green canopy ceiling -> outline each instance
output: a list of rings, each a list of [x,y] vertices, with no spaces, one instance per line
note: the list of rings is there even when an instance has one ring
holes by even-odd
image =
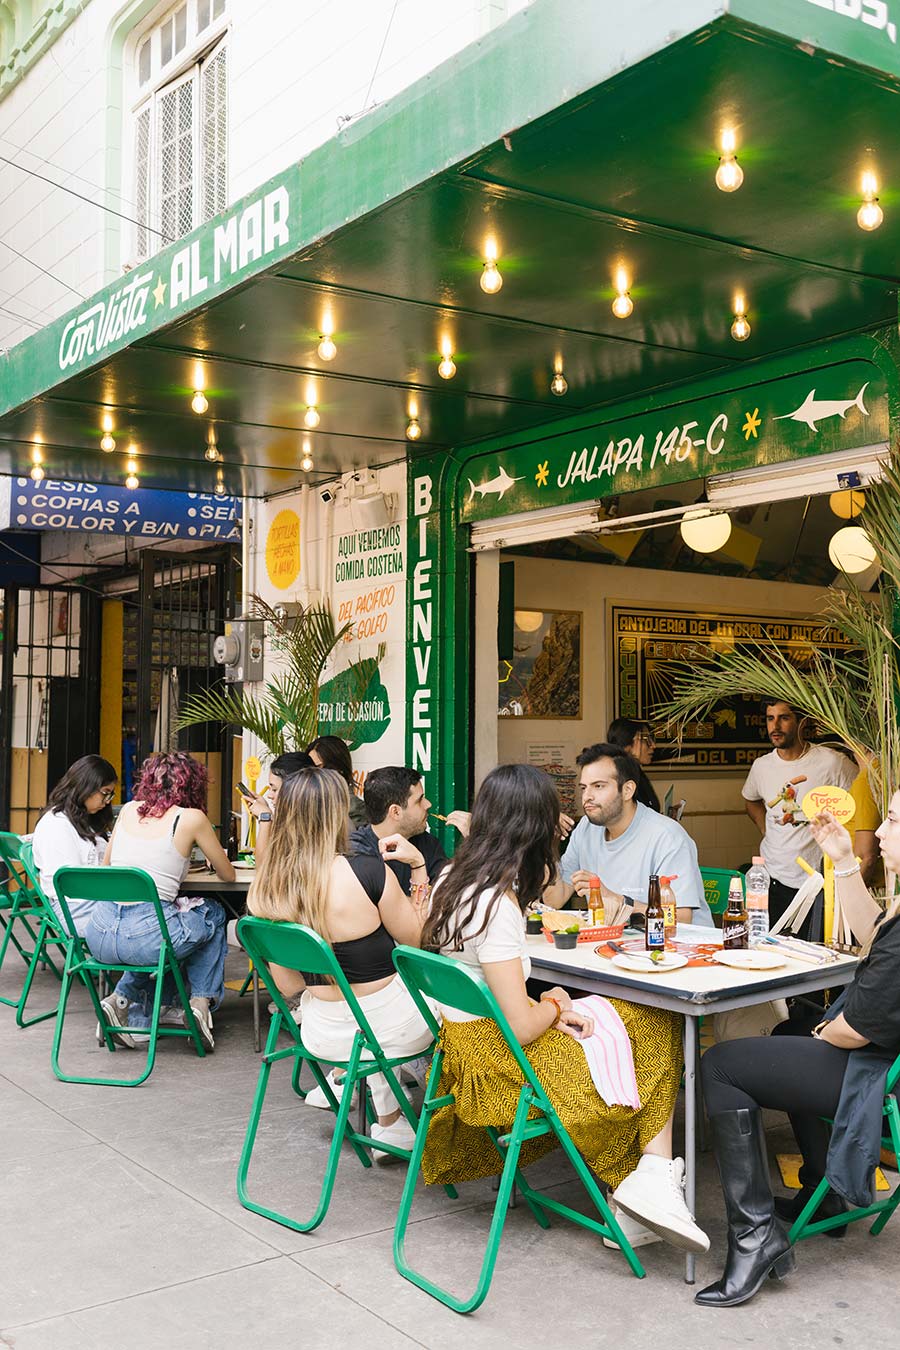
[[[878,328],[896,319],[900,248],[900,60],[895,33],[830,11],[824,0],[647,0],[626,7],[596,0],[538,0],[522,14],[211,222],[18,347],[0,361],[0,473],[26,473],[37,445],[48,477],[121,483],[126,445],[137,446],[141,485],[210,491],[217,471],[203,456],[213,428],[227,489],[255,496],[404,458],[411,398],[423,432],[417,447],[449,449],[846,334]],[[724,124],[736,127],[744,184],[730,195],[715,188],[719,134]],[[869,164],[878,174],[885,224],[869,235],[856,226],[861,171]],[[485,237],[497,238],[503,289],[491,297],[479,288]],[[626,270],[635,310],[623,321],[610,312],[617,266]],[[328,364],[316,354],[325,309],[331,310],[338,355]],[[736,292],[745,296],[752,335],[740,344],[730,334]],[[437,374],[441,337],[451,340],[458,373],[448,382]],[[109,455],[99,449],[104,414],[111,419],[117,448]],[[549,391],[555,362],[563,367],[569,390],[561,399]],[[210,406],[203,417],[190,407],[195,384],[202,383]],[[303,426],[310,400],[321,416],[315,431]],[[307,475],[298,466],[306,446],[315,466]]]

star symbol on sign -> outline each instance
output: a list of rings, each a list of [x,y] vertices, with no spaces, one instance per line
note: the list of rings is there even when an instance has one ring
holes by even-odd
[[[758,429],[762,420],[759,415],[759,410],[757,406],[752,413],[748,412],[745,415],[745,420],[742,429],[745,436],[745,440],[749,440],[751,436],[755,439],[758,437]]]
[[[539,488],[548,485],[549,467],[549,462],[545,461],[538,466],[535,476],[535,480]]]
[[[165,299],[166,284],[160,275],[157,285],[152,293],[154,297],[155,305],[158,308],[164,303]]]

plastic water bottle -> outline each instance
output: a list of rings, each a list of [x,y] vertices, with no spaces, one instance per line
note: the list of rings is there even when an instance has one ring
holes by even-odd
[[[748,916],[749,942],[751,946],[757,946],[765,940],[769,930],[769,899],[770,877],[763,858],[757,855],[753,857],[753,863],[746,875],[746,901]]]

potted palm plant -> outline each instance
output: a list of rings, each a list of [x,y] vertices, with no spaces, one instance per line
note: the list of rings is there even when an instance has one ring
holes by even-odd
[[[267,680],[260,694],[221,685],[196,694],[185,701],[179,717],[179,728],[214,721],[240,726],[254,734],[273,756],[306,746],[319,734],[320,698],[324,675],[339,645],[352,635],[352,622],[337,627],[330,607],[324,604],[306,606],[290,617],[254,595],[251,599],[251,616],[265,621],[270,644],[281,655],[280,669]],[[383,659],[385,648],[381,643],[375,656],[351,663],[341,675],[345,715],[341,724],[330,724],[329,730],[353,743],[356,710]]]
[[[900,737],[898,733],[898,701],[900,694],[900,469],[894,458],[883,464],[881,481],[867,489],[862,521],[883,570],[878,593],[864,595],[849,577],[847,590],[832,589],[820,615],[823,628],[835,627],[850,641],[851,649],[837,652],[824,645],[816,648],[803,668],[792,663],[774,643],[755,644],[713,654],[708,661],[679,667],[670,699],[654,708],[655,717],[666,720],[677,735],[688,720],[705,717],[716,704],[733,696],[750,694],[774,701],[783,700],[807,712],[823,730],[852,750],[859,762],[867,766],[872,794],[886,812],[890,793],[900,780]]]

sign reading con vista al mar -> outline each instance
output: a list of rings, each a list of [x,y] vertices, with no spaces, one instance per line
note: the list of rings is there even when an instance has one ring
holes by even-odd
[[[581,501],[588,501],[747,468],[887,442],[888,406],[884,378],[875,365],[863,359],[853,359],[798,374],[568,431],[546,426],[518,445],[471,460],[459,483],[459,518],[469,522]]]
[[[187,539],[212,542],[241,540],[241,502],[237,498],[145,488],[135,491],[120,487],[47,479],[37,484],[29,478],[16,478],[10,484],[9,525],[16,528],[42,530],[73,530],[97,534],[127,535],[164,540]]]

